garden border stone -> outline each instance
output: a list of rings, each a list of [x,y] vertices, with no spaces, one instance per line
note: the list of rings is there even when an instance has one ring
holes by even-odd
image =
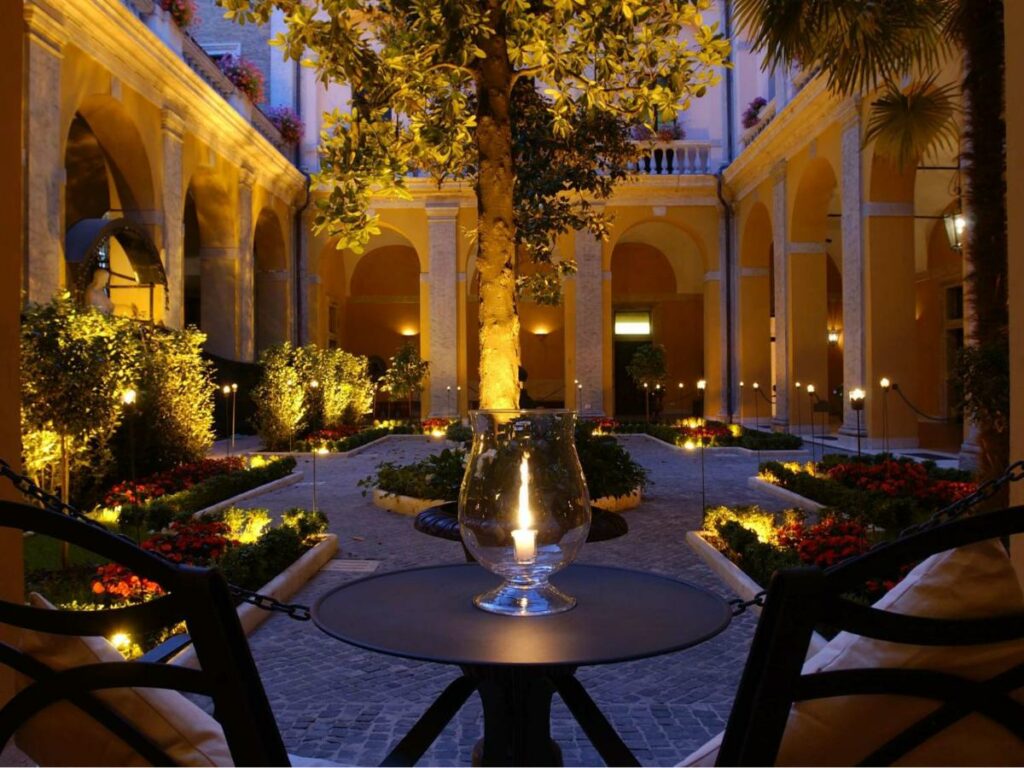
[[[284,570],[256,591],[280,601],[285,602],[294,596],[339,550],[337,534],[327,533],[322,540],[302,555]],[[243,602],[237,610],[244,633],[248,636],[271,615],[270,612]],[[189,646],[173,657],[168,663],[198,669],[199,664],[193,647]]]
[[[375,487],[372,492],[372,501],[375,506],[401,515],[414,517],[425,509],[447,503],[442,499],[425,499],[390,493]]]
[[[724,583],[744,601],[749,600],[762,591],[762,587],[740,568],[706,540],[700,531],[687,531],[686,536],[687,544]],[[824,648],[828,641],[815,631],[811,638],[806,658],[810,658]],[[760,607],[754,605],[752,609],[759,615],[761,611]]]
[[[780,500],[793,505],[805,511],[812,512],[818,512],[826,508],[824,505],[755,476],[747,479],[747,486],[752,489],[764,492],[775,497]]]
[[[303,479],[304,475],[303,471],[294,471],[288,475],[250,489],[242,493],[216,503],[194,513],[192,517],[197,518],[220,511],[241,502],[262,494],[277,490],[297,483]]]
[[[725,455],[754,456],[760,455],[771,457],[791,456],[795,454],[810,454],[809,450],[802,448],[782,450],[763,450],[759,451],[736,446],[724,446],[720,447],[706,446],[706,450]],[[642,437],[660,444],[688,454],[696,454],[697,449],[689,449],[667,442],[647,433],[635,432],[631,433],[605,433],[606,436],[619,437]]]
[[[591,506],[599,508],[609,512],[620,512],[636,508],[642,503],[642,487],[638,486],[629,493],[619,496],[606,496],[591,501]]]

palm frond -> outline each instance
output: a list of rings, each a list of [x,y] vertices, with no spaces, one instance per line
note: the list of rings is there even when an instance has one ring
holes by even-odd
[[[937,86],[935,76],[901,87],[890,81],[883,88],[881,95],[873,103],[864,143],[875,141],[877,151],[904,167],[914,166],[928,152],[940,149],[955,151],[960,133],[956,122],[959,88],[955,82]]]
[[[832,89],[845,94],[870,91],[889,81],[916,70],[933,71],[949,51],[951,40],[948,31],[954,23],[962,0],[735,0],[735,17],[738,30],[749,39],[754,49],[763,52],[767,69],[796,64],[806,67],[821,66]]]

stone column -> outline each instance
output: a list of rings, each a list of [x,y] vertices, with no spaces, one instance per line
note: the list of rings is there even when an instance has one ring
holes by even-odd
[[[456,261],[458,201],[438,200],[427,203],[429,258],[428,286],[430,314],[429,318],[430,360],[430,417],[446,417],[454,415],[458,381],[458,340],[457,267]]]
[[[789,352],[789,372],[793,387],[791,397],[802,396],[806,389],[795,390],[795,382],[800,381],[804,387],[813,384],[821,398],[828,399],[828,353],[827,330],[828,320],[826,256],[825,242],[789,242],[788,249],[790,280],[788,288],[793,301],[789,309],[789,325],[787,341]],[[811,422],[810,404],[801,402],[791,413],[791,427],[798,432],[802,424],[795,423],[798,413],[801,422]]]
[[[25,107],[25,136],[24,173],[26,206],[24,247],[25,261],[24,285],[28,300],[34,302],[48,302],[61,287],[64,264],[62,188],[65,181],[61,148],[63,133],[61,122],[61,71],[64,45],[67,41],[61,14],[47,6],[29,4],[24,10],[27,33],[25,40],[26,74],[23,100]]]
[[[236,318],[236,351],[237,359],[248,362],[253,361],[255,356],[254,258],[253,245],[253,221],[252,200],[255,174],[251,169],[244,167],[240,170],[238,193],[238,265],[236,289],[236,306],[238,310]]]
[[[200,252],[201,308],[202,327],[207,336],[205,349],[215,355],[229,359],[236,359],[237,294],[239,252],[237,247],[201,247]]]
[[[175,111],[165,108],[161,115],[163,154],[163,186],[162,190],[163,212],[163,237],[164,265],[167,278],[167,311],[164,324],[172,328],[182,328],[184,320],[185,269],[184,258],[184,230],[183,213],[184,199],[182,179],[182,143],[184,124],[181,118]]]
[[[866,380],[864,286],[865,265],[864,259],[862,156],[860,102],[855,100],[853,110],[843,123],[841,143],[842,162],[841,177],[841,194],[842,216],[841,229],[843,260],[842,269],[842,292],[843,314],[842,343],[844,376],[843,419],[840,434],[852,436],[857,435],[857,414],[851,409],[848,393],[858,387],[870,389]]]
[[[784,431],[789,426],[789,384],[790,380],[789,359],[789,275],[787,186],[787,161],[781,161],[773,167],[771,175],[773,183],[772,200],[772,221],[774,269],[775,341],[775,411],[772,421],[773,426]],[[769,392],[771,382],[758,383]],[[751,386],[753,382],[747,382],[747,387]]]
[[[580,230],[575,233],[575,258],[578,269],[575,282],[575,305],[576,309],[575,328],[575,351],[576,377],[582,386],[577,409],[583,415],[603,415],[603,332],[604,328],[603,303],[602,244],[587,231]]]

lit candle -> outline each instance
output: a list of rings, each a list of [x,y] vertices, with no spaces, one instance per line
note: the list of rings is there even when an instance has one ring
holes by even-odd
[[[535,560],[537,531],[530,528],[533,522],[529,504],[529,492],[528,455],[524,455],[520,468],[520,477],[519,502],[517,522],[517,528],[512,531],[513,542],[516,562],[520,564],[532,564]]]

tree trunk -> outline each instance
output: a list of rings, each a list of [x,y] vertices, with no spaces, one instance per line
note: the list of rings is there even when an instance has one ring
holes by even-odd
[[[69,498],[70,470],[66,435],[61,434],[60,440],[61,452],[61,501],[65,504],[69,504]],[[70,565],[70,549],[67,541],[62,540],[60,549],[61,557],[61,565],[64,570],[68,569]]]
[[[1004,109],[1004,41],[1002,0],[964,0],[962,30],[966,69],[963,86],[967,102],[967,132],[970,148],[966,158],[966,207],[973,225],[968,228],[967,255],[970,267],[967,287],[975,320],[973,337],[968,343],[1002,352],[1008,364],[1007,222],[1005,168],[1006,158],[1005,150],[1006,132]],[[1002,473],[1009,460],[1009,433],[1006,425],[1001,431],[995,423],[978,424],[982,479],[989,479]]]
[[[508,56],[505,34],[505,17],[500,0],[487,0],[494,34],[477,42],[487,56],[480,61],[477,83],[477,142],[479,165],[477,190],[478,204],[478,250],[477,261],[480,301],[480,409],[516,409],[519,403],[518,373],[520,356],[519,332],[520,328],[515,293],[513,195],[516,178],[513,165],[510,102],[514,75]]]

